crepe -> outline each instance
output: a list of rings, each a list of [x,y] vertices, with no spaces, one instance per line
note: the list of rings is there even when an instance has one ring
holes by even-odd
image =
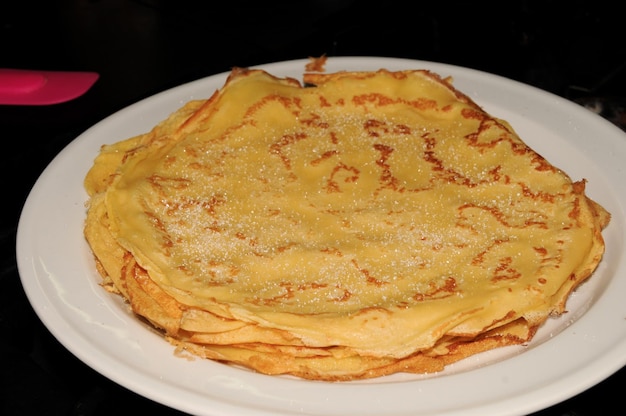
[[[605,249],[601,232],[611,219],[608,211],[585,195],[585,179],[575,181],[524,143],[507,122],[489,115],[445,78],[426,70],[319,73],[304,73],[303,83],[291,78],[279,78],[261,70],[235,68],[224,85],[208,99],[189,102],[146,134],[103,146],[84,182],[89,198],[84,234],[93,252],[106,289],[124,296],[136,314],[164,332],[164,337],[179,348],[206,358],[242,366],[266,374],[288,374],[309,379],[330,381],[363,379],[397,372],[432,373],[467,356],[498,347],[528,342],[547,318],[564,313],[568,295],[597,268]]]

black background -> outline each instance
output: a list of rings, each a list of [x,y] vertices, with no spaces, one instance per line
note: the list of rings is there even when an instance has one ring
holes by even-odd
[[[4,1],[0,7],[0,67],[51,70],[96,71],[101,77],[87,94],[67,103],[38,107],[0,106],[0,137],[4,150],[0,171],[3,182],[0,274],[0,413],[6,415],[107,415],[138,410],[157,415],[172,415],[180,413],[125,390],[82,364],[50,335],[31,309],[20,282],[15,259],[15,234],[20,211],[34,182],[54,156],[83,131],[114,112],[150,95],[192,80],[244,66],[315,56],[389,56],[441,62],[487,71],[532,85],[580,103],[612,103],[614,110],[603,114],[618,124],[626,93],[626,49],[622,15],[612,3],[597,1],[420,2],[327,0],[297,2],[259,1],[216,2],[185,0],[112,0]],[[625,370],[621,370],[600,384],[571,399],[539,412],[535,416],[595,415],[623,407],[620,394],[626,381]]]

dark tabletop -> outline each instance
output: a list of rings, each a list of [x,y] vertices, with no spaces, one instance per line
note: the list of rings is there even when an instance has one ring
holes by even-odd
[[[455,1],[437,2],[364,1],[326,0],[295,2],[156,0],[65,0],[49,1],[15,0],[0,4],[0,67],[54,70],[96,71],[101,77],[86,95],[64,104],[35,107],[0,106],[0,142],[5,148],[0,168],[3,187],[0,239],[2,246],[0,285],[0,415],[108,415],[131,411],[170,416],[180,413],[132,393],[90,369],[59,344],[35,315],[22,289],[16,265],[15,250],[16,228],[21,208],[34,182],[54,156],[83,131],[116,111],[153,94],[189,81],[238,67],[316,56],[383,56],[435,61],[483,70],[533,85],[592,108],[623,128],[626,91],[626,46],[621,13],[599,1],[502,1],[496,11],[480,7],[480,2]],[[580,416],[607,413],[607,409],[623,409],[621,392],[626,384],[626,370],[622,369],[594,387],[562,403],[538,412],[536,416]]]

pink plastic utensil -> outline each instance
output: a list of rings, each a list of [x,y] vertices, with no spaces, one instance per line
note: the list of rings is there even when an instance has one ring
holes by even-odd
[[[45,71],[0,68],[0,105],[47,105],[65,102],[76,98],[84,94],[99,78],[99,74],[92,72]]]

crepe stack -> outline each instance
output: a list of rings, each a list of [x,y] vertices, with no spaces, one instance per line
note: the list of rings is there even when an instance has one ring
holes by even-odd
[[[545,319],[563,313],[568,295],[595,270],[605,250],[601,231],[609,221],[609,213],[585,195],[585,179],[573,180],[526,145],[506,122],[490,116],[447,79],[425,70],[319,73],[305,73],[303,82],[258,70],[235,68],[223,87],[208,99],[189,102],[146,134],[103,146],[84,182],[89,195],[85,232],[105,288],[126,298],[134,313],[160,330],[179,351],[273,375],[284,374],[308,379],[332,381],[365,379],[399,372],[420,373],[436,372],[465,357],[494,348],[528,342]]]

